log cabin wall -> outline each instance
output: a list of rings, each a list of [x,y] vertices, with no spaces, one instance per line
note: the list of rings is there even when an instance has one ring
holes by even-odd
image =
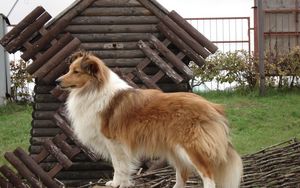
[[[118,67],[124,74],[132,72],[135,68],[146,56],[139,48],[137,44],[139,40],[148,41],[151,34],[162,40],[163,36],[156,27],[160,20],[136,0],[97,0],[80,14],[73,18],[61,34],[62,35],[68,32],[74,37],[78,38],[81,42],[80,48],[93,53],[103,60],[109,68],[114,68]],[[29,151],[32,156],[39,154],[43,147],[44,141],[57,135],[61,130],[55,123],[53,119],[54,114],[60,106],[62,102],[50,93],[55,86],[54,82],[49,84],[42,81],[36,81],[33,116]],[[64,170],[57,174],[56,178],[70,186],[75,185],[81,185],[92,181],[96,181],[101,177],[109,177],[112,173],[112,167],[107,163],[102,161],[94,163],[85,154],[79,154],[72,160],[73,164],[68,170]],[[166,77],[157,83],[165,92],[183,91],[187,91],[187,83],[176,84]],[[46,172],[55,165],[56,158],[49,157],[40,164]],[[160,70],[155,66],[149,66],[143,71],[148,75],[153,75]],[[138,79],[134,79],[138,85],[143,83]],[[173,48],[176,52],[176,47]]]
[[[55,178],[69,186],[86,184],[91,181],[96,181],[101,178],[109,178],[112,174],[112,169],[109,163],[98,160],[96,155],[78,141],[70,128],[70,123],[63,107],[67,94],[55,86],[54,80],[67,70],[66,58],[73,52],[80,48],[94,53],[131,85],[135,87],[160,89],[166,92],[183,91],[188,91],[188,80],[194,75],[187,65],[191,59],[197,66],[202,66],[206,57],[218,49],[209,41],[174,11],[170,12],[153,0],[78,0],[76,2],[47,24],[43,26],[51,17],[42,7],[38,7],[28,15],[11,31],[2,38],[0,42],[8,52],[13,53],[19,50],[24,53],[20,56],[26,61],[32,58],[33,62],[25,69],[37,79],[36,80],[34,103],[32,117],[33,117],[29,152],[30,158],[18,148],[12,153],[7,151],[7,160],[15,155],[24,161],[30,161],[36,167],[31,169],[35,174],[34,178],[39,179],[43,173],[43,184],[48,185],[53,183],[50,179]],[[26,175],[23,163],[19,162],[17,166],[13,165],[23,177],[30,181],[33,180],[31,176]],[[0,178],[0,182],[15,185],[16,181],[8,181]],[[37,185],[34,180],[30,185]],[[17,161],[8,161],[12,164]]]

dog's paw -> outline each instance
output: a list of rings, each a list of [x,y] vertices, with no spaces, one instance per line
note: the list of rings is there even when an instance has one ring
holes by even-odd
[[[114,187],[118,187],[119,185],[119,183],[112,181],[108,181],[108,183],[107,181],[105,185],[107,186]]]
[[[128,181],[120,182],[109,181],[104,185],[112,187],[116,188],[114,187],[124,188],[128,188],[133,186],[134,184],[132,182]]]

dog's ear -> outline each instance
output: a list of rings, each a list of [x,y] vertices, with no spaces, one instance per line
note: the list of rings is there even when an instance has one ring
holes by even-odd
[[[77,59],[84,56],[86,53],[87,52],[82,51],[78,51],[74,53],[68,58],[68,64],[71,64]]]
[[[90,58],[88,54],[84,54],[82,57],[81,63],[80,64],[82,69],[89,74],[94,76],[98,76],[96,75],[98,74],[100,70],[99,66],[97,62]]]

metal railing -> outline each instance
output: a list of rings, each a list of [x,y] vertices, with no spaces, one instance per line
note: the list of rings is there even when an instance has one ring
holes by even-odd
[[[220,51],[225,52],[239,50],[246,50],[251,52],[251,48],[250,17],[214,17],[210,18],[185,18],[190,23],[199,31],[204,35],[210,40],[218,46]]]

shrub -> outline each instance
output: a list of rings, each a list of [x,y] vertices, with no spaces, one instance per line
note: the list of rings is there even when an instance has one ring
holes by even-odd
[[[27,103],[31,101],[32,101],[32,96],[29,90],[28,84],[33,82],[33,78],[26,72],[26,67],[28,64],[29,63],[22,60],[17,60],[19,61],[12,61],[10,62],[11,76],[11,91],[13,100],[17,102]]]

